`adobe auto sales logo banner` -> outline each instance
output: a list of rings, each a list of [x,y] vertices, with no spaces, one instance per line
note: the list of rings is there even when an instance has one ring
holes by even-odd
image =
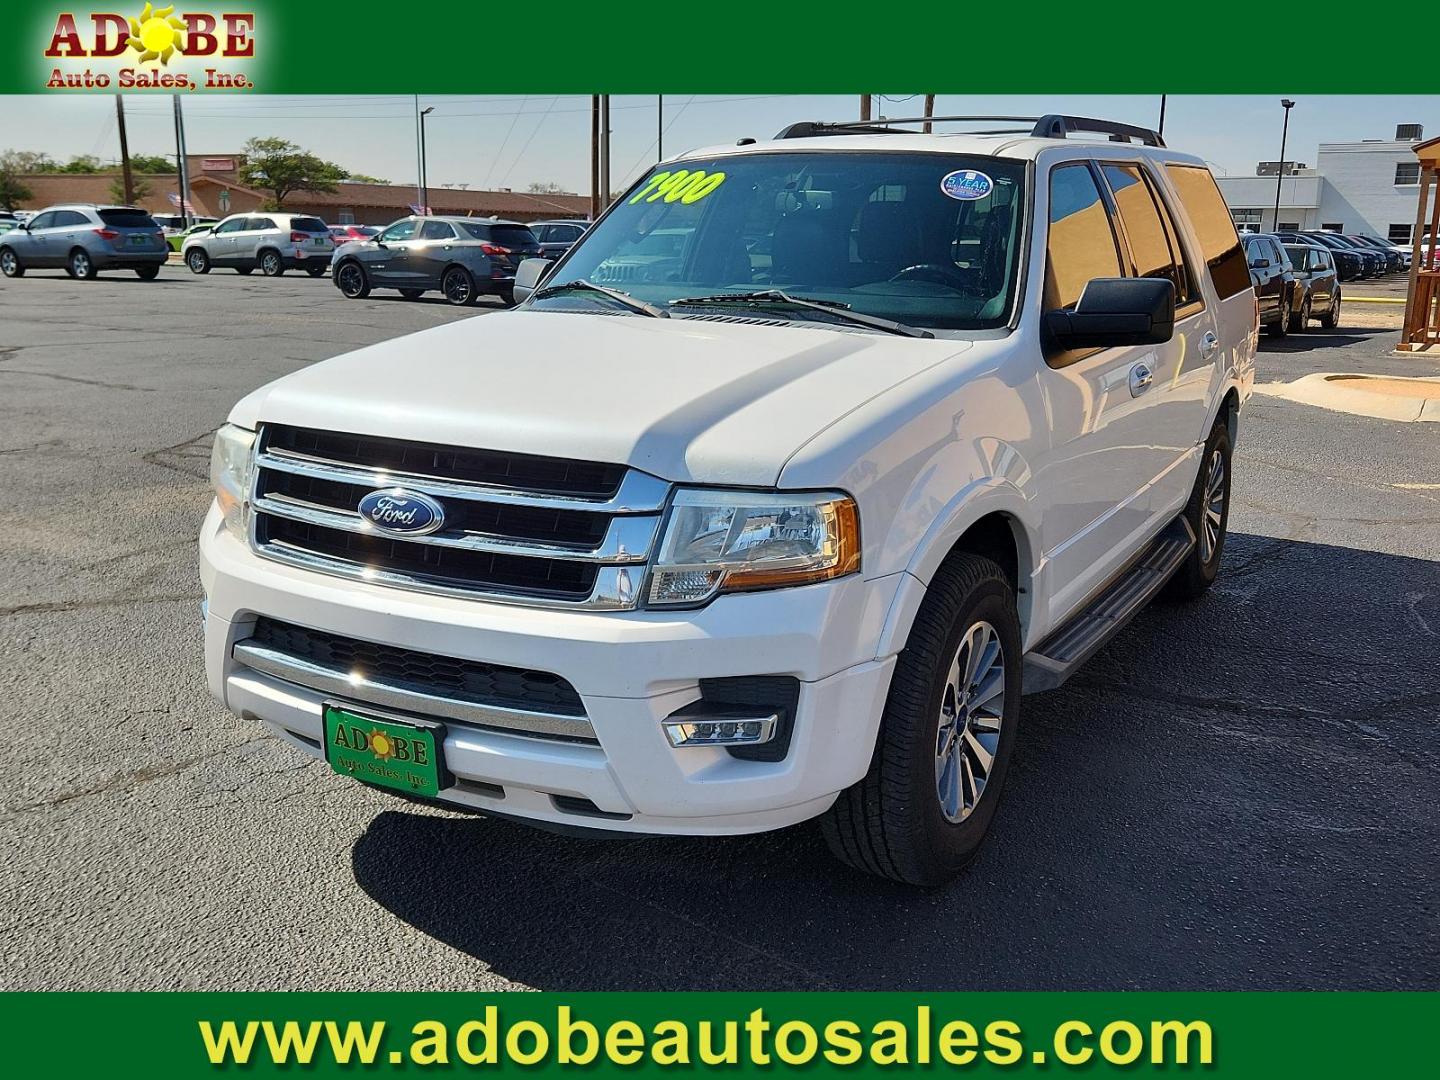
[[[50,10],[50,16],[36,21],[39,90],[100,92],[254,91],[265,42],[263,20],[250,4],[223,11],[190,10],[173,4],[158,6],[137,0],[133,11]]]

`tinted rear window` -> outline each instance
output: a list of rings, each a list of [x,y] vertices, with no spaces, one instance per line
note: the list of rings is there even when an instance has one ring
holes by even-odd
[[[534,234],[528,227],[500,225],[491,226],[491,234],[495,242],[508,247],[524,247],[537,245],[538,241]]]
[[[122,227],[147,228],[158,228],[157,224],[147,212],[137,209],[102,209],[98,212],[102,221],[110,225]]]
[[[312,217],[297,217],[291,220],[291,226],[293,230],[317,233],[328,233],[328,227],[320,219]]]

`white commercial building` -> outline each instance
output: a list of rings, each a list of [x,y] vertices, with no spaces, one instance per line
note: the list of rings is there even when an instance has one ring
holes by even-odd
[[[1410,243],[1417,210],[1419,185],[1419,162],[1412,148],[1424,136],[1420,124],[1398,125],[1395,139],[1320,144],[1314,168],[1294,161],[1260,163],[1253,175],[1217,177],[1238,228],[1244,231],[1301,230],[1319,229],[1379,236],[1398,243]],[[1277,175],[1280,187],[1279,214],[1275,214]]]

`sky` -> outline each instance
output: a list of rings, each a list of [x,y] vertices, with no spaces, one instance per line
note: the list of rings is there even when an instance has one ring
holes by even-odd
[[[419,106],[435,108],[425,122],[430,187],[450,184],[523,190],[532,183],[555,183],[570,191],[589,191],[589,98],[584,96],[419,96]],[[401,183],[414,183],[417,172],[415,98],[406,96],[305,96],[188,94],[183,100],[190,154],[232,154],[253,136],[281,136],[349,170]],[[1257,161],[1278,159],[1283,112],[1276,96],[1172,96],[1168,99],[1164,135],[1169,146],[1204,157],[1219,175],[1251,173]],[[663,104],[664,148],[667,153],[749,137],[767,138],[792,121],[856,119],[859,96],[666,95]],[[0,149],[41,151],[62,162],[79,153],[119,159],[113,96],[0,96]],[[1428,137],[1440,136],[1440,95],[1412,96],[1299,96],[1291,113],[1286,158],[1313,164],[1318,142],[1393,138],[1396,123],[1422,123]],[[936,114],[1037,115],[1048,111],[1093,116],[1153,126],[1158,122],[1159,96],[992,96],[940,95]],[[612,97],[612,187],[619,190],[656,160],[657,98],[619,95]],[[172,106],[169,96],[134,94],[125,96],[131,153],[174,154]],[[921,95],[882,95],[876,112],[893,118],[923,112]]]

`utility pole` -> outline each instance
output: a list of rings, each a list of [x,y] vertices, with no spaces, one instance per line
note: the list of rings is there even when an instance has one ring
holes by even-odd
[[[663,93],[657,96],[657,161],[664,161],[663,146],[663,135],[664,131],[663,118]]]
[[[1162,94],[1160,100],[1159,121],[1157,130],[1157,134],[1163,135],[1165,123],[1167,95]]]
[[[423,155],[421,146],[422,140],[422,123],[417,94],[413,95],[414,101],[414,112],[416,119],[417,176],[417,186],[416,190],[417,202],[417,214],[424,203],[424,188],[423,173],[424,169],[422,159]]]
[[[610,95],[603,93],[600,97],[600,136],[599,175],[601,194],[601,211],[609,206],[611,186],[610,135]]]
[[[935,94],[926,94],[924,100],[924,110],[923,114],[927,119],[922,128],[923,132],[927,134],[932,132],[932,125],[928,119],[934,115]]]
[[[1279,217],[1281,198],[1281,186],[1285,170],[1285,162],[1286,142],[1288,134],[1288,117],[1290,109],[1294,107],[1295,101],[1287,99],[1282,99],[1281,104],[1284,110],[1284,122],[1282,128],[1282,138],[1279,161],[1277,171],[1274,217],[1272,223],[1272,231],[1279,230]]]
[[[872,95],[863,93],[860,97],[860,114],[859,118],[861,122],[869,122],[871,119],[872,99]]]
[[[174,117],[176,135],[178,182],[179,182],[180,214],[184,226],[189,227],[189,179],[181,100],[179,93],[173,95]]]
[[[125,204],[132,204],[135,198],[128,144],[125,115],[122,95],[116,93],[116,105],[117,123],[121,156],[122,176],[124,199]]]
[[[428,202],[428,167],[425,137],[425,117],[435,110],[433,106],[425,109],[419,113],[419,128],[420,176],[420,188],[421,192],[420,213],[427,216],[430,212]]]
[[[594,222],[598,217],[601,209],[600,198],[599,157],[600,133],[600,114],[599,95],[591,95],[591,196],[590,219]]]

